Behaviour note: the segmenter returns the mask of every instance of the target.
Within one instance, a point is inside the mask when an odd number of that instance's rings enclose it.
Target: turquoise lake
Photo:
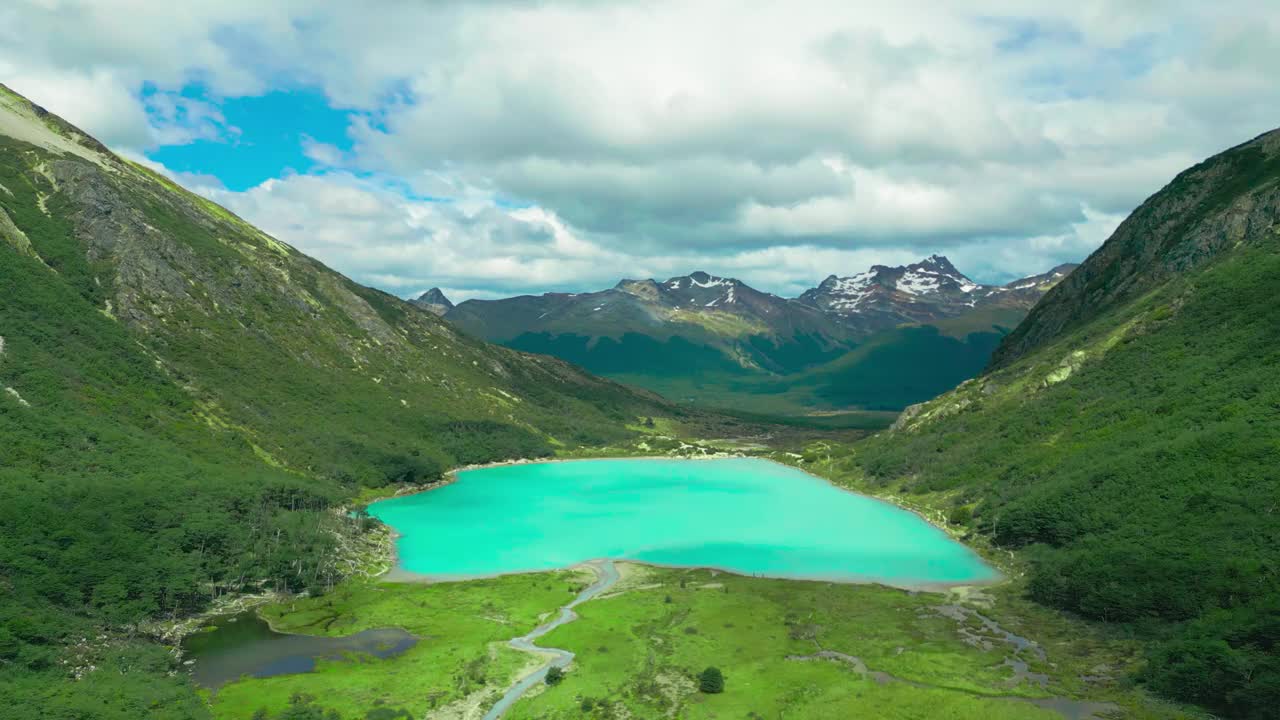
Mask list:
[[[431,491],[372,503],[368,512],[397,530],[400,569],[410,573],[452,579],[568,567],[588,560],[608,558],[674,566],[719,568],[738,573],[790,578],[881,582],[903,586],[982,582],[999,577],[971,551],[914,514],[881,501],[847,492],[799,470],[758,459],[686,460],[633,459],[522,464],[462,471],[455,483]]]

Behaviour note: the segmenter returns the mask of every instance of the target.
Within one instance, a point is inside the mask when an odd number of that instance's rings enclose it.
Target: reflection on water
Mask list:
[[[404,630],[396,628],[372,629],[344,637],[327,637],[276,633],[251,611],[222,618],[213,623],[215,630],[194,634],[183,642],[184,653],[192,662],[191,669],[194,680],[203,687],[214,689],[247,675],[259,678],[288,674],[309,672],[315,668],[317,660],[354,660],[363,655],[384,658],[399,655],[415,645],[418,639]]]

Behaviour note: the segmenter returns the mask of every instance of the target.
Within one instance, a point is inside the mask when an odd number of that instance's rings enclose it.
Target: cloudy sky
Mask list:
[[[876,262],[896,264],[943,252],[976,280],[1004,280],[1086,257],[1128,212],[1182,168],[1280,124],[1280,14],[1271,0],[1079,0],[1063,3],[1006,0],[858,2],[850,0],[620,2],[508,0],[343,2],[236,0],[202,3],[132,0],[8,0],[0,6],[0,80],[71,121],[122,153],[147,160],[293,245],[365,283],[405,296],[438,284],[455,298],[608,287],[620,277],[665,277],[701,269],[792,296],[831,273],[853,274]]]

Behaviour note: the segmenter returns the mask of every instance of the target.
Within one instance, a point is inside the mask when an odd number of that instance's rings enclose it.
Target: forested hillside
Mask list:
[[[1040,602],[1115,624],[1152,642],[1142,681],[1161,694],[1203,705],[1231,717],[1271,718],[1280,704],[1280,374],[1280,327],[1275,310],[1280,291],[1280,130],[1217,156],[1184,173],[1149,200],[1063,284],[1051,291],[1001,347],[994,370],[933,401],[908,411],[893,430],[836,455],[837,473],[854,482],[950,508],[951,520],[987,536],[1000,548],[1019,549],[1030,563],[1029,594]]]
[[[192,612],[224,593],[263,588],[324,589],[341,577],[333,546],[362,527],[333,510],[363,488],[432,480],[453,465],[550,454],[556,448],[602,443],[627,436],[626,423],[667,412],[662,401],[589,376],[558,360],[521,354],[460,335],[429,311],[352,282],[216,206],[113,154],[79,131],[0,86],[0,528],[0,718],[19,708],[41,707],[41,717],[198,717],[205,712],[183,676],[170,677],[172,658],[132,630],[143,618]]]

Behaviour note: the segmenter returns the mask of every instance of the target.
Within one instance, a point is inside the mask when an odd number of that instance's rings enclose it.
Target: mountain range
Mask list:
[[[443,317],[468,333],[521,350],[554,355],[592,371],[686,400],[717,402],[718,390],[732,388],[740,406],[742,397],[777,396],[778,377],[805,377],[786,386],[792,398],[791,387],[813,387],[815,395],[787,403],[790,409],[840,407],[898,408],[934,395],[981,370],[1000,335],[1012,328],[1046,291],[1069,274],[1075,265],[1066,265],[1003,285],[977,284],[959,272],[946,257],[936,256],[902,267],[877,266],[851,277],[832,276],[794,299],[759,291],[740,280],[697,272],[663,281],[624,279],[611,289],[586,293],[550,293],[493,300],[470,300],[445,310]],[[449,301],[435,288],[413,302],[442,309]],[[882,362],[901,367],[904,360],[912,370],[890,379]]]

